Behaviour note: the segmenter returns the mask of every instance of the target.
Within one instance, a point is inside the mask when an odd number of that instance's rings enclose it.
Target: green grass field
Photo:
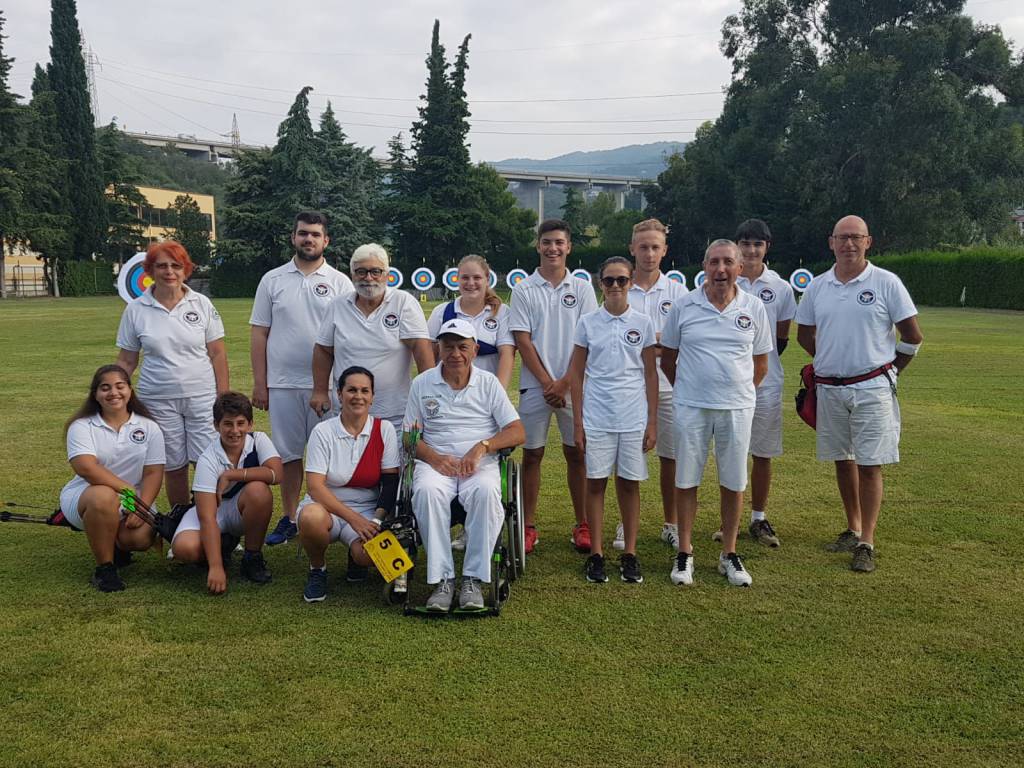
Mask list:
[[[0,523],[0,766],[724,766],[1007,766],[1024,764],[1024,652],[1022,648],[1024,505],[1015,476],[1022,436],[1021,373],[1024,369],[1024,314],[925,309],[920,319],[927,343],[902,382],[903,462],[886,472],[887,493],[878,534],[879,570],[871,576],[851,573],[847,558],[822,551],[844,524],[830,466],[814,461],[812,432],[786,407],[786,456],[777,462],[770,513],[784,544],[773,552],[740,538],[754,588],[733,589],[715,572],[717,503],[713,475],[705,480],[698,525],[696,587],[673,587],[668,580],[671,552],[656,538],[661,516],[655,477],[643,487],[641,557],[646,583],[587,585],[567,539],[572,518],[558,449],[548,453],[539,517],[541,544],[500,618],[458,621],[410,619],[380,603],[378,582],[352,587],[343,583],[344,553],[331,549],[332,591],[326,603],[310,606],[301,601],[306,566],[291,546],[268,552],[275,582],[261,589],[234,578],[221,599],[206,596],[204,573],[146,554],[124,573],[127,591],[102,595],[87,585],[93,564],[83,536],[63,529]],[[53,505],[68,472],[61,425],[84,395],[94,367],[112,361],[121,301],[106,298],[0,302],[0,499]],[[249,392],[247,300],[221,300],[234,387]],[[794,344],[785,356],[789,402],[804,355]]]

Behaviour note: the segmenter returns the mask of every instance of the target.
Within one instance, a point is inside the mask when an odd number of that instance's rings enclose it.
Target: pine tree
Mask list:
[[[141,249],[145,242],[143,231],[144,223],[140,215],[142,208],[147,205],[146,199],[132,181],[128,166],[128,157],[122,149],[122,135],[114,121],[97,132],[97,156],[101,169],[103,186],[107,192],[104,197],[105,219],[108,224],[103,251],[105,257],[113,261],[124,262]]]
[[[3,33],[5,18],[0,10],[0,297],[6,298],[7,292],[4,267],[5,249],[7,242],[14,239],[22,206],[22,192],[18,169],[17,154],[22,142],[17,96],[8,90],[8,78],[14,59],[4,56],[4,41],[6,37]]]
[[[174,238],[186,249],[193,261],[199,264],[207,264],[211,254],[210,227],[207,217],[202,213],[196,200],[189,195],[177,195],[174,201],[167,209],[167,219],[174,232]]]

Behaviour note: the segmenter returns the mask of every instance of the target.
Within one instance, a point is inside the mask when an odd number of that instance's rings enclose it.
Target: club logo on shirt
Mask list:
[[[753,319],[748,315],[744,314],[740,314],[736,317],[735,324],[737,328],[742,331],[747,331],[751,329],[753,325]]]
[[[876,297],[875,292],[869,289],[867,289],[860,292],[857,297],[858,303],[866,306],[875,303]]]
[[[623,339],[624,337],[625,342],[631,346],[637,346],[642,342],[643,338],[642,334],[638,329],[630,328],[624,332]]]
[[[382,322],[385,328],[390,329],[396,329],[399,325],[399,318],[397,314],[393,313],[389,313],[383,316]]]
[[[765,287],[758,292],[758,296],[762,301],[763,303],[768,304],[772,303],[775,300],[776,296],[775,292],[771,288]]]
[[[486,330],[490,331],[494,331],[498,328],[498,323],[496,319],[492,317],[488,317],[483,321],[483,325]]]
[[[667,316],[672,308],[672,301],[666,300],[661,302],[660,306],[660,310],[661,314]]]
[[[423,405],[426,416],[432,418],[438,416],[440,411],[440,402],[436,399],[431,397],[424,401]]]
[[[141,444],[145,443],[147,438],[146,431],[141,428],[136,428],[129,433],[129,439],[136,444]]]
[[[565,293],[561,298],[561,302],[563,306],[567,308],[572,309],[576,307],[578,302],[578,299],[576,295],[572,293]]]
[[[200,324],[202,320],[201,316],[196,310],[189,310],[184,312],[182,316],[183,320],[190,325],[196,326]]]
[[[319,283],[314,286],[313,291],[316,296],[320,297],[324,297],[329,295],[330,291],[330,286],[325,283]]]

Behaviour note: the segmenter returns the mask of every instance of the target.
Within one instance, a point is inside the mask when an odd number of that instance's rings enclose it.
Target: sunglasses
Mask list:
[[[609,276],[607,277],[601,277],[600,280],[601,285],[606,288],[610,288],[614,286],[625,287],[629,284],[631,278],[627,276],[619,276],[613,277]]]

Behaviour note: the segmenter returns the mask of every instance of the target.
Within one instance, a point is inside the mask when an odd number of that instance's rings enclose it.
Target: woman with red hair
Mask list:
[[[216,394],[230,390],[222,320],[210,300],[184,284],[194,269],[186,250],[177,242],[169,240],[150,244],[143,267],[153,282],[144,294],[127,306],[122,316],[116,342],[120,350],[117,362],[130,376],[138,365],[141,351],[142,361],[136,391],[163,432],[166,450],[166,492],[171,505],[189,504],[188,463],[194,463],[209,443],[217,437],[213,422],[212,409]]]

